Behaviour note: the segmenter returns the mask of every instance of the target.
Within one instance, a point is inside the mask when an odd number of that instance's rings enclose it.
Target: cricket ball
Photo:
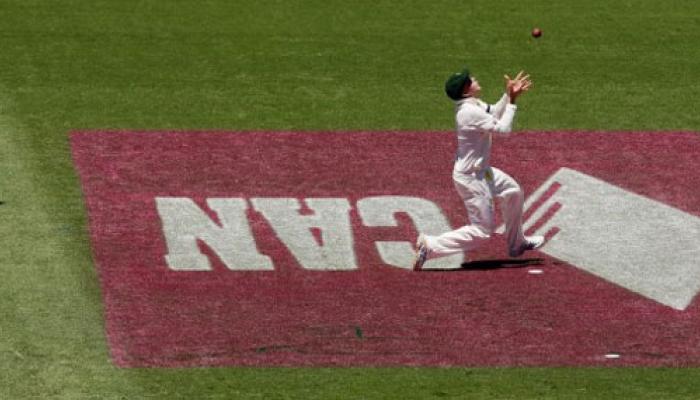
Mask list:
[[[534,28],[531,33],[534,38],[539,38],[542,34],[542,30],[539,28]]]

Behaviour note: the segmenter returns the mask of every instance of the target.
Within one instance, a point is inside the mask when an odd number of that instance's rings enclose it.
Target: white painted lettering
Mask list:
[[[428,200],[420,198],[403,196],[380,196],[361,199],[357,204],[358,211],[364,225],[372,227],[385,226],[397,226],[396,213],[404,212],[412,219],[418,231],[427,234],[436,235],[452,229],[446,218],[439,207],[434,203]],[[403,268],[411,268],[412,266],[414,252],[412,243],[403,241],[376,242],[377,249],[383,261],[388,264]],[[459,269],[463,261],[463,254],[457,254],[452,256],[430,260],[425,264],[424,269]]]
[[[189,198],[175,197],[156,197],[156,206],[161,220],[168,251],[166,261],[169,268],[179,271],[206,271],[212,269],[207,257],[201,253],[197,244],[197,240],[205,242],[230,270],[274,270],[273,264],[270,258],[258,252],[246,214],[247,204],[245,200],[240,198],[212,198],[207,200],[207,206],[217,214],[221,224],[216,223]]]
[[[255,198],[251,199],[254,208],[266,218],[279,238],[288,248],[303,268],[311,270],[352,270],[357,269],[353,238],[349,214],[351,206],[347,199],[339,198],[313,198],[305,199],[305,203],[311,211],[310,215],[302,215],[302,204],[295,198]],[[320,231],[321,243],[316,240],[312,230]]]

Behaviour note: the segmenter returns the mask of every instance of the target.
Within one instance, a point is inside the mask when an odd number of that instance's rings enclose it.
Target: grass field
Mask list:
[[[700,369],[545,369],[308,368],[118,369],[111,364],[105,340],[99,284],[91,256],[82,195],[70,156],[67,138],[70,131],[91,129],[344,130],[452,130],[452,108],[442,91],[445,78],[466,63],[479,78],[486,99],[495,99],[502,90],[502,74],[529,70],[536,87],[519,102],[518,130],[700,130],[700,116],[694,103],[700,96],[700,5],[695,1],[538,1],[511,2],[287,1],[20,1],[0,0],[0,218],[2,282],[0,286],[0,398],[131,399],[135,398],[366,399],[492,398],[507,399],[660,399],[694,399],[700,397]],[[538,41],[528,35],[534,25],[545,33]]]

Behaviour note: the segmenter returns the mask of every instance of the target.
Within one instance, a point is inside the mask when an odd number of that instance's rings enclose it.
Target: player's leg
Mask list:
[[[438,236],[421,235],[425,246],[429,249],[427,258],[436,258],[450,255],[474,249],[490,238],[495,228],[493,195],[487,182],[483,179],[478,179],[472,176],[455,177],[455,187],[463,200],[471,223]]]
[[[525,240],[523,231],[522,222],[524,199],[524,194],[519,184],[509,175],[497,168],[492,168],[493,182],[493,190],[495,195],[500,201],[500,206],[504,224],[505,224],[505,234],[509,250],[519,249]]]
[[[519,184],[510,176],[504,172],[496,168],[492,168],[493,180],[493,190],[494,194],[501,202],[501,210],[505,226],[505,233],[508,245],[509,254],[512,256],[517,256],[523,253],[523,251],[540,247],[544,242],[544,238],[539,236],[525,237],[523,230],[523,217],[524,195],[523,191]]]

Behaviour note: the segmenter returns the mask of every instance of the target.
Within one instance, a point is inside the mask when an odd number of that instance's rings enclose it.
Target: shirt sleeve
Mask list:
[[[486,131],[501,135],[506,136],[512,131],[512,125],[517,107],[515,104],[507,103],[504,107],[501,117],[497,118],[479,107],[470,105],[463,108],[457,115],[457,120],[460,130],[470,131],[468,130]]]
[[[503,95],[499,100],[498,102],[490,106],[491,113],[495,118],[500,119],[503,115],[504,112],[506,108],[506,105],[509,104],[509,98],[507,94],[503,94]]]

